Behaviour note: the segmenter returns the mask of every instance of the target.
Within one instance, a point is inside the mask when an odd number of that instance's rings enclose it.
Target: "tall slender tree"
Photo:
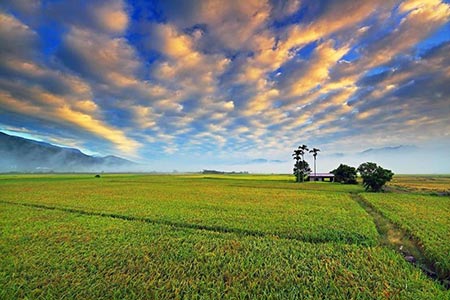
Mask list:
[[[301,149],[302,151],[302,159],[304,162],[304,154],[310,150],[308,149],[307,145],[303,144],[303,145],[298,147],[298,149]]]
[[[307,147],[308,146],[304,145],[303,146],[299,146],[298,149],[295,149],[293,155],[292,153],[293,158],[295,161],[293,172],[296,177],[296,181],[299,182],[303,182],[305,178],[311,171],[310,167],[309,169],[309,164],[304,160],[305,148],[307,151]]]
[[[302,153],[301,149],[296,149],[292,155],[294,160],[295,160],[295,163],[293,171],[294,171],[294,175],[296,176],[296,181],[299,182],[300,182],[300,173],[299,175],[300,169],[300,162],[302,158]]]
[[[313,153],[314,161],[314,174],[315,180],[317,179],[316,176],[316,158],[319,151],[320,153],[320,149],[316,148],[314,148],[308,152]]]

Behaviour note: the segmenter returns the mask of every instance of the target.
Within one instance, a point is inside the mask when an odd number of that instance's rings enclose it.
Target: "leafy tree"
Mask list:
[[[308,162],[307,162],[303,160],[300,160],[296,162],[294,166],[293,172],[296,177],[296,181],[298,182],[302,182],[308,177],[311,172]]]
[[[390,181],[393,177],[394,173],[390,170],[385,169],[375,163],[367,162],[360,165],[357,170],[361,175],[363,179],[363,185],[367,191],[372,191],[377,192],[381,191],[386,182]]]
[[[330,172],[331,173],[335,175],[334,180],[336,182],[338,182],[346,184],[357,184],[357,173],[356,168],[344,164],[340,164],[338,168],[335,169]]]

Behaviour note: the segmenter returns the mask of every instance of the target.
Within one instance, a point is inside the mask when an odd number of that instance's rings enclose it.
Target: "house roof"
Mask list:
[[[314,174],[313,172],[308,176],[313,177],[334,177],[334,174],[330,173],[318,173]]]

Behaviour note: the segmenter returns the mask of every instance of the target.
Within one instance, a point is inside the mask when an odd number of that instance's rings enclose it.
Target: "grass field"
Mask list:
[[[221,176],[186,175],[172,176],[146,175],[105,175],[98,179],[91,175],[0,175],[0,299],[25,298],[158,299],[449,299],[450,293],[436,281],[429,278],[395,251],[381,245],[374,220],[350,195],[360,193],[387,217],[421,239],[432,260],[444,266],[449,244],[448,211],[441,208],[449,203],[449,197],[422,196],[428,199],[422,207],[431,217],[425,220],[418,209],[404,203],[420,202],[418,194],[366,194],[361,187],[327,183],[294,183],[291,176],[282,175],[258,176],[251,175]],[[395,203],[401,206],[400,210],[394,210]]]

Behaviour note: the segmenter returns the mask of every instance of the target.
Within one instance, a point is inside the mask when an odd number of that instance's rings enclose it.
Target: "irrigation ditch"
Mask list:
[[[441,278],[434,267],[434,263],[426,258],[424,254],[423,249],[419,242],[415,237],[392,222],[379,211],[370,203],[363,198],[359,193],[350,193],[351,198],[359,204],[373,219],[377,230],[379,234],[379,244],[394,250],[402,255],[406,261],[412,264],[419,269],[430,278],[438,282],[448,290],[450,287],[450,283],[449,278]]]

